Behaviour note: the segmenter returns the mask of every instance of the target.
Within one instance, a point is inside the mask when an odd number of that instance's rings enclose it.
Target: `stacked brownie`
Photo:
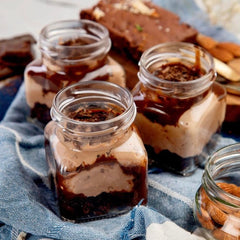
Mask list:
[[[10,104],[14,98],[23,79],[23,73],[26,66],[33,59],[32,46],[35,42],[34,38],[31,35],[26,34],[18,36],[12,38],[4,39],[0,40],[0,121],[3,118]]]
[[[29,62],[33,60],[32,46],[35,42],[35,40],[31,35],[27,34],[7,39],[0,40],[0,80],[2,80],[15,75],[21,75],[23,72],[26,66]]]

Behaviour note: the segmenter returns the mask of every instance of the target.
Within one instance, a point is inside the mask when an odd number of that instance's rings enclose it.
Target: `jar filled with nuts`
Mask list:
[[[230,145],[219,150],[212,155],[206,165],[202,180],[202,184],[196,193],[195,202],[195,217],[207,239],[215,239],[219,240],[226,239],[240,239],[240,143]]]

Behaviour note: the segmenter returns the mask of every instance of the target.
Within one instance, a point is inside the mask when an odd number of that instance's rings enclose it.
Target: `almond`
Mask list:
[[[228,65],[229,66],[237,72],[240,73],[240,58],[234,58],[234,59],[230,61],[227,63]]]
[[[209,214],[213,220],[217,223],[221,225],[225,225],[224,224],[227,219],[227,214],[226,214],[221,210],[211,201],[209,201],[207,205],[207,209],[206,209]]]
[[[214,229],[214,224],[211,218],[208,213],[205,209],[201,208],[199,213],[198,211],[197,213],[197,217],[199,222],[202,226],[203,227],[207,229],[212,230]]]
[[[240,187],[236,186],[238,185],[222,182],[220,182],[216,184],[218,185],[218,186],[225,191],[229,193],[238,197],[240,197]]]
[[[227,62],[231,61],[234,57],[232,53],[225,49],[217,47],[213,47],[215,48],[208,49],[209,53],[213,55],[216,58],[220,60],[220,61]]]
[[[218,42],[212,38],[211,37],[198,33],[200,34],[198,34],[196,39],[199,45],[208,50],[209,49],[214,48],[217,44]]]
[[[222,49],[224,49],[230,52],[236,57],[240,57],[240,44],[238,44],[231,42],[221,42],[217,44],[217,48],[218,47]]]
[[[238,197],[240,197],[240,187],[236,186],[232,189],[232,194]]]
[[[218,182],[217,184],[220,188],[226,192],[230,193],[231,195],[233,190],[236,186],[236,185],[223,182]]]
[[[201,206],[206,209],[208,201],[210,201],[210,200],[207,195],[204,189],[202,187],[200,191],[201,197]]]
[[[212,232],[214,237],[219,240],[238,240],[238,237],[236,236],[230,235],[230,234],[225,232],[220,229],[216,229]]]

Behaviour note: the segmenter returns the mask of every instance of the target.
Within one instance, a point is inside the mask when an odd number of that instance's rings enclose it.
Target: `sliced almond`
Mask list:
[[[103,17],[105,16],[105,14],[100,8],[96,7],[93,12],[93,14],[96,19],[97,20],[98,20]]]
[[[140,0],[135,0],[131,2],[132,7],[136,9],[140,13],[144,15],[148,15],[150,16],[154,14],[155,10],[156,9],[151,9],[147,6]]]
[[[224,225],[224,224],[227,219],[227,214],[225,213],[219,208],[211,201],[209,201],[207,205],[207,209],[206,209],[209,214],[214,222],[218,223],[216,224]]]
[[[201,208],[200,212],[197,212],[197,217],[199,222],[203,227],[207,229],[212,230],[214,229],[214,224],[212,220],[207,211],[203,208]]]
[[[227,79],[231,81],[240,81],[240,74],[234,70],[226,64],[219,60],[215,58],[214,57],[215,68],[216,66],[216,71],[222,76]]]

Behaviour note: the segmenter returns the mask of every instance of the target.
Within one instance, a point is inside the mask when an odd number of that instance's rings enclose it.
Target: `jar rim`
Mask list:
[[[141,79],[145,82],[146,82],[155,87],[159,87],[160,83],[165,85],[165,87],[170,84],[174,87],[182,86],[197,85],[207,85],[208,82],[211,85],[214,80],[215,80],[216,74],[214,62],[213,58],[208,51],[207,51],[201,47],[191,43],[183,42],[169,42],[165,43],[161,43],[150,48],[145,51],[142,55],[139,62],[140,70],[138,74],[140,79],[141,81]],[[149,60],[149,57],[153,58],[154,52],[160,49],[165,49],[164,48],[169,50],[174,49],[185,55],[185,57],[188,57],[193,56],[191,53],[190,55],[190,50],[198,49],[203,56],[206,56],[209,62],[209,70],[202,76],[196,79],[183,82],[177,81],[171,81],[154,76],[148,69],[148,65],[149,63],[152,59]],[[163,56],[170,56],[171,52],[168,53],[169,54],[164,53],[161,54],[166,54]],[[151,77],[151,81],[149,81],[150,76]],[[196,52],[195,54],[194,52],[194,56],[195,57]],[[154,59],[155,60],[156,56]]]
[[[234,195],[225,191],[219,186],[217,184],[213,176],[217,171],[221,171],[223,167],[227,167],[229,165],[233,163],[237,164],[238,163],[240,167],[240,143],[234,143],[227,146],[225,146],[221,148],[216,151],[209,157],[207,162],[205,168],[202,181],[204,187],[211,191],[215,194],[220,193],[223,199],[228,199],[227,202],[230,200],[234,201],[235,205],[240,208],[240,197]],[[239,161],[236,162],[234,158],[231,162],[230,160],[234,157],[238,157]]]
[[[110,124],[115,122],[116,123],[124,119],[128,119],[128,121],[126,125],[126,129],[127,128],[131,125],[135,118],[136,114],[136,107],[131,94],[130,91],[116,84],[110,82],[97,80],[92,80],[94,81],[85,81],[76,83],[66,87],[62,89],[55,95],[52,106],[51,110],[51,114],[52,118],[58,122],[65,121],[66,121],[77,126],[77,125],[90,126],[88,127],[94,126],[98,126]],[[61,109],[59,109],[61,102],[60,104],[59,100],[64,93],[73,89],[79,87],[79,91],[83,91],[87,89],[88,86],[95,86],[95,90],[91,92],[94,92],[100,95],[97,96],[101,96],[101,93],[99,89],[96,87],[103,86],[107,86],[107,88],[119,89],[121,93],[119,96],[115,96],[115,101],[120,101],[123,96],[124,93],[126,95],[125,96],[127,100],[128,101],[124,107],[124,112],[123,112],[117,116],[107,120],[101,121],[91,122],[75,120],[67,116],[63,113]],[[117,129],[123,126],[116,126],[116,130]],[[106,129],[103,127],[101,131]],[[113,93],[112,96],[107,96],[110,97],[108,98],[113,97]]]
[[[56,21],[51,23],[47,25],[40,31],[39,42],[40,48],[44,50],[46,48],[52,48],[57,50],[70,49],[77,49],[75,50],[84,49],[94,49],[106,46],[108,52],[111,46],[111,42],[108,29],[104,26],[96,22],[90,20],[84,19],[80,19],[78,20],[66,20]],[[56,44],[55,42],[51,42],[49,37],[56,37],[58,34],[63,33],[64,30],[84,30],[85,26],[91,35],[92,34],[100,33],[101,34],[97,36],[99,41],[95,41],[95,42],[82,45],[77,45],[71,46]]]

